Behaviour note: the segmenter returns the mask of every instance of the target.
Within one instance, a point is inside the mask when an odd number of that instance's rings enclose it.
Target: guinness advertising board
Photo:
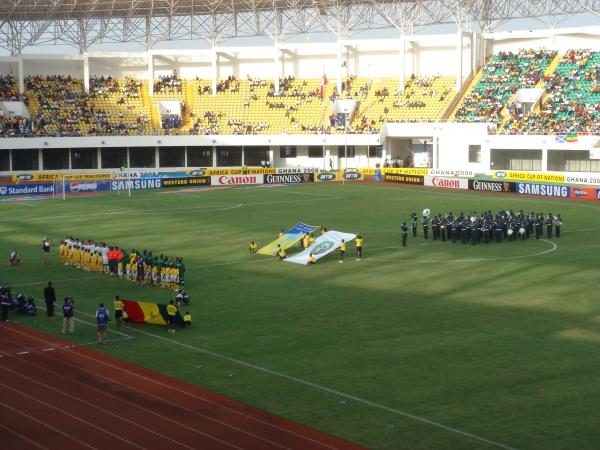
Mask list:
[[[270,174],[264,175],[264,184],[294,184],[301,183],[312,182],[314,178],[314,173],[293,173],[291,174]]]
[[[416,175],[410,175],[390,173],[384,173],[384,181],[389,182],[406,184],[417,185],[424,185],[424,176]]]
[[[469,180],[468,185],[469,189],[472,190],[494,192],[516,192],[516,183],[512,182],[488,181],[481,181],[476,179],[474,180]]]

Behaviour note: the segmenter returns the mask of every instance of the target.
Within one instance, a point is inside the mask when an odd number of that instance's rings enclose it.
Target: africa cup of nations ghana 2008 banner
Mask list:
[[[314,232],[320,227],[316,226],[311,226],[303,223],[299,223],[287,231],[270,243],[258,250],[258,253],[273,256],[279,243],[284,250],[293,246],[303,238],[305,234]]]
[[[122,300],[124,306],[124,310],[127,315],[128,320],[133,323],[145,323],[163,325],[167,325],[167,305],[163,304],[156,304],[131,300]],[[178,311],[175,318],[175,325],[184,325],[183,319]]]

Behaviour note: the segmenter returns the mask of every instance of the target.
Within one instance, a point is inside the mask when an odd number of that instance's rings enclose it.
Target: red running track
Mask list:
[[[0,323],[0,394],[0,430],[2,449],[37,449],[41,448],[67,450],[92,449],[216,449],[319,449],[358,449],[362,447],[246,405],[195,386],[49,335],[14,324]]]

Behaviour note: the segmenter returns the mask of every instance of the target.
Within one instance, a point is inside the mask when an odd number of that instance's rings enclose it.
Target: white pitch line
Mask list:
[[[53,281],[54,284],[62,282],[68,282],[85,280],[101,278],[101,276],[88,276],[86,277],[81,277],[64,279],[56,280]],[[31,286],[43,284],[47,284],[47,281],[43,281],[39,282],[35,282],[16,284],[11,285],[11,287],[16,287]]]
[[[244,205],[240,203],[234,205],[213,207],[209,206],[192,208],[155,209],[133,211],[131,210],[123,210],[93,213],[87,213],[84,217],[96,216],[131,215],[165,215],[200,212],[212,212],[239,208]],[[54,216],[37,216],[22,218],[16,218],[16,220],[39,220],[54,219],[77,218],[81,218],[81,215],[59,215]]]
[[[129,339],[134,337],[130,335],[120,331],[112,329],[109,328],[108,331],[119,335]],[[87,325],[95,327],[97,326],[97,324],[80,319],[76,317],[74,317],[74,321]],[[88,314],[80,311],[77,313],[87,316],[95,318],[95,316],[90,314]],[[45,311],[47,309],[42,306],[39,306],[38,308]],[[41,299],[37,298],[34,297],[35,300],[41,301]],[[73,346],[71,346],[67,346],[64,348],[69,348]],[[55,317],[59,317],[58,315]]]
[[[383,405],[349,394],[290,375],[289,375],[218,353],[168,338],[152,333],[135,328],[131,330],[144,335],[208,355],[278,377],[299,383],[326,392],[355,401],[359,403],[418,421],[448,431],[507,450],[516,450],[515,448],[501,443],[436,422],[404,411]],[[94,317],[89,313],[80,313],[87,316]]]
[[[106,342],[115,342],[133,339],[135,337],[131,336],[129,336],[125,337],[112,339],[107,339]],[[87,342],[78,344],[80,346],[86,346],[96,344],[98,344],[98,341],[96,340],[92,341]]]

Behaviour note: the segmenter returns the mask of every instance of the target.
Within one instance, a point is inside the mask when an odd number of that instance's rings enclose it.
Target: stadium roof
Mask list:
[[[168,40],[201,39],[213,44],[230,38],[260,36],[282,41],[293,35],[324,32],[345,39],[363,31],[391,28],[407,34],[434,25],[453,23],[461,25],[463,29],[473,23],[483,30],[490,30],[498,25],[514,19],[548,17],[553,18],[582,13],[600,14],[600,0],[225,0],[0,0],[0,46],[15,55],[28,46],[68,44],[84,51],[91,45],[99,43],[134,42],[150,48],[156,42]]]

